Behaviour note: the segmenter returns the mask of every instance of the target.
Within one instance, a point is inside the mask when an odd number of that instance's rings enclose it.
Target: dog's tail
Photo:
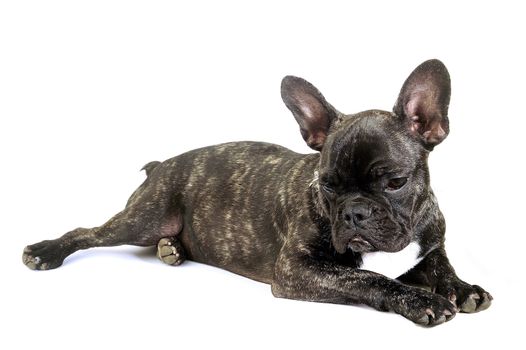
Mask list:
[[[126,203],[126,208],[133,204],[134,203],[139,199],[140,199],[142,192],[143,194],[144,189],[147,185],[148,181],[148,177],[153,173],[153,171],[162,163],[158,161],[153,161],[148,163],[142,167],[141,171],[144,170],[146,171],[147,178],[134,192],[128,200],[127,205]]]
[[[140,171],[145,170],[147,177],[149,177],[151,173],[152,173],[155,168],[161,164],[161,162],[157,161],[152,161],[143,166],[142,170]]]

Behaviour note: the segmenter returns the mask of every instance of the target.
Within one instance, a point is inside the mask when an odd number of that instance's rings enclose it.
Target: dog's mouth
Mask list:
[[[355,252],[361,253],[372,252],[377,250],[372,244],[361,237],[358,236],[353,238],[348,242],[347,247],[351,249]]]
[[[357,253],[367,253],[379,251],[386,252],[397,252],[401,250],[409,243],[412,236],[411,231],[404,225],[399,223],[393,219],[374,222],[367,229],[356,227],[352,228],[342,226],[340,220],[333,225],[331,235],[333,246],[338,253],[342,254],[349,249]]]
[[[349,249],[356,253],[367,253],[379,251],[388,252],[397,252],[403,249],[410,241],[411,235],[403,231],[392,231],[382,236],[382,232],[373,233],[369,232],[351,231],[348,230],[343,232],[333,231],[332,236],[332,242],[333,246],[338,253],[342,254]]]

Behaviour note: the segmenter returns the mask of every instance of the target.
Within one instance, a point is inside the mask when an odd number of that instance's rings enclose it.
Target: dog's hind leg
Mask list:
[[[83,228],[78,228],[65,234],[58,239],[45,241],[25,247],[23,254],[23,261],[30,269],[41,270],[52,269],[61,266],[65,258],[78,250],[96,247],[118,246],[126,244],[140,246],[155,246],[162,237],[174,236],[180,232],[182,225],[182,217],[177,213],[172,213],[167,217],[153,217],[145,212],[148,208],[139,208],[132,206],[117,214],[102,226],[89,229]]]
[[[177,195],[173,195],[166,190],[167,186],[162,181],[146,183],[144,189],[130,201],[125,209],[117,214],[102,226],[89,229],[83,228],[78,228],[65,234],[60,238],[53,240],[48,240],[28,246],[23,251],[23,263],[31,269],[40,270],[52,269],[60,266],[66,257],[78,250],[96,247],[102,247],[122,245],[126,244],[140,246],[155,246],[163,237],[173,237],[181,232],[183,221]]]

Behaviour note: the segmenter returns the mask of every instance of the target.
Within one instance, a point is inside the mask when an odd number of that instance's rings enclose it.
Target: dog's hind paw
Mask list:
[[[173,237],[163,238],[158,242],[157,249],[157,255],[161,261],[169,265],[180,265],[186,259],[186,255],[185,251],[183,247],[177,238]]]
[[[25,247],[22,258],[24,264],[29,268],[33,270],[47,270],[56,268],[62,265],[64,259],[64,255],[61,251],[60,246],[55,240],[42,241],[42,242]]]

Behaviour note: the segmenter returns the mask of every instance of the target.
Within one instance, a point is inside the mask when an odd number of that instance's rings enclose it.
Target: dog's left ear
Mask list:
[[[426,148],[430,150],[444,140],[449,132],[448,110],[451,90],[450,78],[446,67],[441,61],[434,59],[423,63],[414,70],[404,83],[399,95],[398,99],[394,107],[394,111],[398,116],[403,117],[408,124],[411,132],[421,140]]]
[[[281,86],[281,95],[284,102],[295,118],[300,127],[301,134],[308,146],[317,151],[321,151],[330,129],[338,119],[339,112],[327,102],[321,93],[311,84],[307,81],[301,78],[292,76],[287,76],[283,78]]]

